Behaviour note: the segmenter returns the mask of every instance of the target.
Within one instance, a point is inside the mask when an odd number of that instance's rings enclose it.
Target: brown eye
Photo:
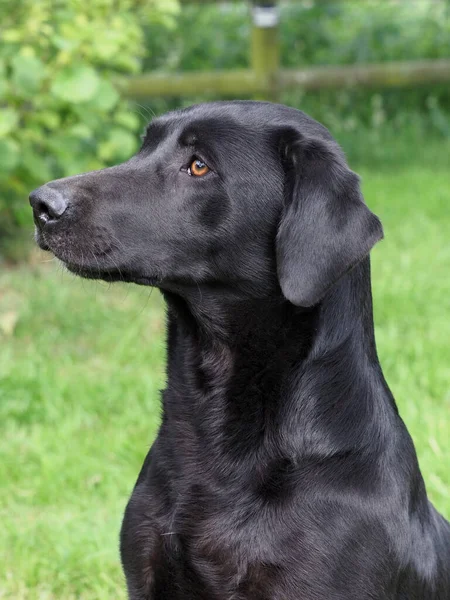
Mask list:
[[[193,160],[188,169],[188,174],[192,176],[199,177],[206,175],[210,170],[208,166],[203,161],[199,159],[194,159],[196,160]]]

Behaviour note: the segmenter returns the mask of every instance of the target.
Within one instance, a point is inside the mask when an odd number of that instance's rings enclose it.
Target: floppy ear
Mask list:
[[[283,132],[280,146],[285,177],[285,191],[284,206],[276,240],[276,253],[278,278],[284,296],[295,305],[309,307],[319,302],[330,288],[347,272],[367,255],[375,243],[383,237],[381,222],[366,206],[360,191],[358,176],[347,167],[342,151],[335,141],[316,138],[307,138],[291,127]]]

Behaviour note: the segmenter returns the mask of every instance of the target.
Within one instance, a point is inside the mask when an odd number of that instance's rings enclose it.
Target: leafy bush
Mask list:
[[[101,167],[125,159],[136,149],[140,120],[120,98],[112,83],[113,76],[139,72],[145,48],[141,23],[150,21],[161,30],[171,26],[177,9],[177,0],[60,0],[0,0],[0,241],[15,236],[20,225],[30,226],[30,212],[26,200],[29,191],[47,180]]]
[[[428,58],[448,58],[450,54],[450,0],[422,0],[419,2],[362,0],[292,0],[279,3],[280,9],[280,29],[281,61],[284,67],[296,67],[318,65],[369,63],[398,60],[410,60]],[[145,60],[145,69],[197,70],[246,67],[248,63],[251,20],[248,2],[221,2],[208,4],[193,3],[184,5],[176,20],[177,26],[169,32],[160,32],[155,24],[149,24],[146,28],[146,46],[150,51]]]
[[[310,65],[334,65],[379,63],[397,61],[450,58],[450,3],[446,1],[421,0],[421,2],[383,2],[350,0],[345,2],[329,2],[310,4],[286,4],[283,13],[283,34],[281,38],[283,65],[291,68]],[[335,91],[321,91],[314,94],[288,93],[285,97],[285,101],[302,106],[337,132],[354,131],[366,127],[376,130],[386,124],[401,131],[418,125],[411,123],[419,118],[426,129],[445,136],[450,134],[448,118],[444,113],[450,111],[450,94],[448,85],[432,85],[400,89],[395,88],[374,90],[346,89]]]

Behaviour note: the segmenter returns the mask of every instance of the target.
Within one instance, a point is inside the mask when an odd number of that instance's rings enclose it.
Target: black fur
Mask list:
[[[121,534],[121,555],[131,600],[450,600],[450,527],[428,501],[413,445],[382,374],[375,347],[368,252],[383,235],[380,223],[363,202],[357,176],[348,169],[344,156],[326,129],[299,111],[279,105],[253,102],[221,102],[196,106],[155,119],[149,127],[141,150],[123,165],[52,182],[31,194],[40,246],[53,251],[74,272],[85,277],[127,281],[160,287],[168,305],[168,345],[167,388],[163,394],[163,415],[159,433],[145,461],[125,513]],[[188,174],[189,165],[196,156],[212,169],[199,179]]]

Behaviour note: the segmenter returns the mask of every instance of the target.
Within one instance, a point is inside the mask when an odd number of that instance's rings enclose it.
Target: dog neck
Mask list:
[[[168,345],[168,370],[169,388],[179,399],[164,398],[164,419],[191,423],[193,432],[202,438],[202,448],[230,454],[235,458],[247,456],[262,448],[291,455],[314,454],[319,458],[353,451],[361,453],[362,448],[375,440],[382,444],[381,428],[386,425],[386,414],[392,416],[394,403],[382,376],[377,357],[374,337],[369,262],[368,258],[344,277],[318,306],[310,309],[296,307],[284,300],[239,300],[204,288],[193,296],[182,298],[171,293],[165,293],[169,308]],[[386,390],[381,398],[379,389]]]

